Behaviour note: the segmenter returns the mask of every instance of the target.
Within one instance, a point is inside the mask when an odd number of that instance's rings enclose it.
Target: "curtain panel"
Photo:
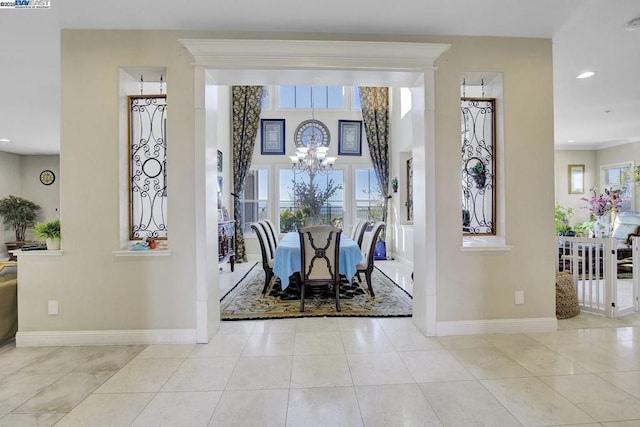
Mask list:
[[[250,168],[260,119],[263,90],[263,86],[232,86],[232,154],[233,176],[235,235],[235,252],[236,262],[247,262],[245,245],[241,227],[242,221],[242,213],[239,195],[243,193],[248,172]]]
[[[382,195],[384,200],[383,205],[383,220],[386,224],[387,220],[389,190],[388,192],[389,182],[389,89],[386,87],[359,87],[362,113],[364,126],[373,167],[379,182]],[[384,240],[384,230],[381,236],[381,240]]]

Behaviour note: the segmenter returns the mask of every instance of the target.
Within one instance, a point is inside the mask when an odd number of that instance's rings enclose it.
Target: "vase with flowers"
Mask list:
[[[605,192],[598,194],[596,187],[590,190],[592,194],[590,198],[582,198],[583,201],[587,202],[586,206],[582,206],[588,209],[592,216],[595,220],[594,225],[594,237],[599,238],[603,238],[608,237],[611,225],[611,214],[621,205],[620,194],[620,190],[611,190],[605,189]]]

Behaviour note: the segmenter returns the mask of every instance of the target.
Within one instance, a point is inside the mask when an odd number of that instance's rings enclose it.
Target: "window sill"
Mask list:
[[[14,250],[10,251],[10,253],[19,257],[22,256],[63,256],[63,250],[34,250],[30,251]]]
[[[478,251],[511,251],[514,246],[507,245],[503,237],[493,236],[481,236],[476,237],[464,237],[462,246],[460,247],[461,251],[477,252]]]
[[[159,250],[126,250],[112,251],[112,254],[117,257],[156,257],[171,256],[171,250]]]

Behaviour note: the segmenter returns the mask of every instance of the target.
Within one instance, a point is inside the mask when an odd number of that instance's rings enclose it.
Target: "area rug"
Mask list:
[[[221,320],[232,320],[272,319],[306,317],[410,317],[412,313],[412,297],[381,271],[376,268],[373,273],[372,281],[375,297],[369,295],[363,274],[363,285],[356,280],[350,285],[346,282],[341,285],[340,294],[341,312],[336,311],[333,291],[311,288],[313,292],[305,298],[305,312],[299,312],[300,305],[297,287],[290,285],[284,292],[281,288],[280,281],[276,278],[266,296],[261,294],[264,282],[265,274],[261,267],[256,264],[230,291],[221,298]]]

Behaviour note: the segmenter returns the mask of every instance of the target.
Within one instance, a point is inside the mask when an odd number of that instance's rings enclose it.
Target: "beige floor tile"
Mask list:
[[[492,345],[497,347],[506,346],[521,346],[538,345],[539,343],[532,338],[524,334],[486,334],[480,336]]]
[[[640,399],[640,372],[636,371],[637,372],[626,372],[606,373],[598,374],[598,376],[609,382],[630,394],[636,398]]]
[[[422,383],[420,386],[427,400],[443,424],[447,426],[458,426],[462,427],[471,426],[517,426],[521,425],[505,408],[502,404],[477,381],[460,381],[456,382]]]
[[[640,419],[636,419],[638,420],[633,420],[618,422],[608,422],[601,424],[604,427],[636,427],[640,426]]]
[[[43,389],[36,395],[18,408],[14,410],[14,413],[40,413],[53,412],[66,413],[70,411],[79,403],[100,386],[116,372],[114,371],[101,371],[93,373],[71,372]]]
[[[236,335],[250,335],[255,327],[255,322],[249,321],[222,321],[219,328],[218,335],[225,335],[229,334]]]
[[[603,349],[596,343],[586,343],[582,344],[551,345],[548,347],[569,359],[575,362],[590,372],[595,373],[612,372],[628,370],[632,370],[634,366],[633,364],[608,352]]]
[[[3,378],[0,382],[0,415],[7,414],[33,397],[41,390],[53,383],[64,375],[64,373],[57,374],[55,373],[46,373],[42,374],[36,373],[19,371]]]
[[[604,350],[608,354],[624,360],[629,364],[629,369],[634,370],[640,370],[640,341],[634,341],[628,340],[626,341],[602,341],[593,343],[599,348]]]
[[[339,330],[338,325],[338,320],[335,318],[317,318],[314,317],[310,318],[302,318],[296,319],[296,332],[330,332]]]
[[[92,346],[90,347],[60,347],[53,351],[43,355],[34,360],[31,364],[21,369],[24,372],[41,373],[53,373],[64,374],[69,372],[90,360],[99,357],[105,350],[99,346]]]
[[[132,425],[135,427],[160,427],[164,426],[168,427],[179,426],[206,426],[209,421],[220,398],[222,392],[217,391],[215,392],[180,392],[158,393],[145,408]]]
[[[189,391],[210,391],[223,390],[228,382],[230,377],[237,362],[237,358],[191,358],[184,361],[162,387],[162,392]]]
[[[635,419],[640,419],[640,400],[623,391],[594,374],[587,374],[583,375],[542,377],[543,381],[598,421],[621,421]]]
[[[536,378],[511,378],[503,379],[480,380],[481,384],[493,394],[519,422],[527,426],[558,425],[588,423],[592,423],[596,420],[591,417],[549,386]]]
[[[550,349],[546,346],[541,345],[539,346],[531,346],[517,347],[513,346],[507,347],[502,347],[500,350],[523,366],[529,371],[537,376],[548,375],[567,375],[587,373],[588,371],[576,363],[568,359],[556,352]]]
[[[470,372],[463,367],[448,351],[442,350],[434,351],[423,351],[403,352],[399,353],[401,358],[409,370],[416,382],[454,381],[474,379]]]
[[[394,384],[413,383],[415,382],[412,376],[397,353],[394,352],[390,353],[347,354],[347,359],[354,385],[371,385]]]
[[[295,335],[294,331],[285,333],[270,333],[254,334],[250,336],[242,352],[242,356],[260,356],[283,355],[293,355]]]
[[[342,342],[346,353],[370,353],[391,352],[395,351],[395,348],[382,329],[369,329],[361,330],[356,329],[350,330],[341,331]]]
[[[402,318],[381,318],[377,319],[378,323],[386,332],[404,330],[417,330],[414,325],[412,317],[404,317]]]
[[[533,374],[499,350],[493,347],[483,347],[485,348],[463,349],[456,349],[450,350],[451,354],[468,370],[478,379],[498,378],[519,377],[524,377],[533,376]]]
[[[290,388],[317,387],[330,387],[349,386],[353,385],[351,376],[345,355],[304,355],[300,356],[294,356],[291,377]]]
[[[0,427],[45,427],[54,426],[62,417],[66,415],[65,413],[54,413],[32,414],[16,414],[12,413],[5,416],[0,419]]]
[[[212,357],[239,357],[241,354],[249,338],[249,335],[241,334],[221,334],[215,336],[206,344],[198,344],[194,350],[190,353],[188,357],[193,358],[203,357],[207,358]]]
[[[148,345],[143,351],[138,354],[137,358],[185,358],[196,348],[197,344],[179,344],[177,345],[164,344],[160,345]]]
[[[403,330],[385,330],[387,336],[393,345],[396,351],[407,351],[430,350],[441,350],[443,348],[436,338],[425,337],[421,332],[414,328],[410,328]]]
[[[116,371],[122,368],[147,347],[143,345],[132,345],[130,346],[109,346],[99,347],[100,351],[91,357],[85,362],[75,368],[72,372],[80,372],[91,373],[103,371]]]
[[[357,331],[364,332],[383,331],[377,319],[373,318],[361,318],[348,317],[344,318],[337,318],[338,328],[341,331]]]
[[[271,319],[273,320],[256,321],[254,327],[252,331],[252,335],[260,334],[265,333],[296,333],[296,319]]]
[[[294,355],[306,355],[329,354],[344,354],[345,352],[340,333],[336,330],[331,332],[299,332],[295,334]]]
[[[558,330],[554,332],[536,333],[530,333],[526,335],[541,344],[575,344],[588,342],[588,330],[584,329],[567,329],[563,330]]]
[[[0,352],[0,374],[10,374],[29,365],[42,356],[55,351],[58,347],[32,347],[16,348],[14,343],[10,346],[8,345],[4,346],[2,352]]]
[[[292,356],[265,356],[253,357],[240,357],[229,380],[226,388],[229,390],[274,389],[287,388],[290,382],[292,367]]]
[[[281,389],[279,390],[254,390],[232,391],[228,390],[223,393],[211,420],[209,426],[244,427],[277,427],[285,425],[287,410],[289,389]]]
[[[416,384],[394,384],[392,385],[356,386],[355,390],[365,425],[372,426],[443,426]]]
[[[85,427],[89,426],[112,427],[130,426],[137,417],[151,400],[155,394],[151,393],[123,393],[121,394],[92,394],[58,422],[55,427]]]
[[[303,426],[308,427],[319,427],[334,426],[355,427],[364,425],[362,419],[353,387],[335,387],[331,388],[320,388],[294,389],[290,391],[286,425],[293,427]]]
[[[183,361],[183,359],[135,359],[115,374],[97,390],[96,393],[113,393],[136,392],[158,392]]]
[[[594,342],[607,341],[619,341],[640,340],[640,327],[636,327],[628,326],[629,327],[607,328],[602,328],[588,329],[584,330],[586,335],[590,341]]]
[[[437,341],[446,349],[466,348],[472,348],[489,347],[492,345],[483,338],[479,336],[473,335],[467,335],[463,336],[449,336],[437,337]]]

